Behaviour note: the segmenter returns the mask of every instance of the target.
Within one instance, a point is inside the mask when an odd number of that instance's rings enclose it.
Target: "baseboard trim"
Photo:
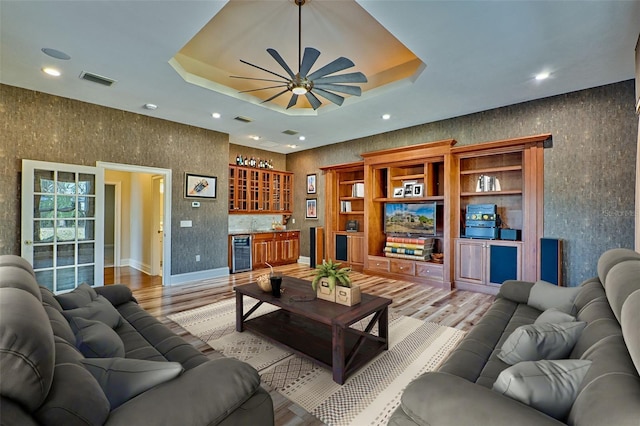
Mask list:
[[[299,256],[297,263],[306,264],[306,265],[310,265],[310,257],[306,256]]]
[[[120,264],[120,266],[127,266],[135,269],[148,275],[151,275],[151,266],[138,261],[133,259],[121,259]]]
[[[213,269],[201,271],[192,272],[181,274],[175,275],[171,275],[169,284],[165,280],[165,285],[169,285],[171,286],[187,284],[196,281],[215,278],[221,277],[229,275],[229,267],[223,267],[221,268]]]

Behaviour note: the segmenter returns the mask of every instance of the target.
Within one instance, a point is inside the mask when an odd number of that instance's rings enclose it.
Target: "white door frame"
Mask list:
[[[121,189],[122,183],[119,181],[105,181],[105,185],[114,185],[114,235],[114,267],[119,267],[121,263],[121,213]]]
[[[160,189],[164,184],[163,176],[157,175],[159,176],[152,176],[152,185],[153,195],[152,199],[153,209],[152,217],[154,228],[152,232],[151,251],[151,265],[150,269],[151,275],[162,275],[163,271],[159,266],[162,262],[162,258],[158,252],[162,251],[157,243],[158,234],[160,233],[156,226],[160,221],[160,214],[158,209],[160,202],[164,197],[158,194],[163,193]],[[163,222],[162,230],[167,223]]]
[[[167,286],[171,284],[170,280],[171,274],[171,212],[172,200],[171,195],[172,169],[167,169],[134,165],[97,161],[95,166],[106,170],[110,170],[133,173],[142,173],[156,175],[162,175],[164,179],[164,226],[162,262],[163,262],[162,271],[162,285]]]

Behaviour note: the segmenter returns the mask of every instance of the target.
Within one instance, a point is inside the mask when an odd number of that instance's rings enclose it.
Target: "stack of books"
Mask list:
[[[403,237],[387,236],[384,251],[385,256],[390,257],[424,261],[430,259],[430,256],[433,250],[434,242],[434,238],[419,237],[415,238],[409,237]]]

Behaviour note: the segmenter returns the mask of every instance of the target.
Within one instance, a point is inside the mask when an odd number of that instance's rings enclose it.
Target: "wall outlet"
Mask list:
[[[199,262],[200,260],[200,255],[196,255],[196,262]]]
[[[295,224],[295,218],[292,218],[292,224]]]

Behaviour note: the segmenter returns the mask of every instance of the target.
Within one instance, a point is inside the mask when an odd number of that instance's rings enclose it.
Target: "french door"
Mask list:
[[[22,222],[21,226],[22,256],[33,265],[38,283],[57,293],[73,290],[81,283],[97,286],[103,286],[104,196],[104,172],[102,168],[28,160],[22,160]]]

